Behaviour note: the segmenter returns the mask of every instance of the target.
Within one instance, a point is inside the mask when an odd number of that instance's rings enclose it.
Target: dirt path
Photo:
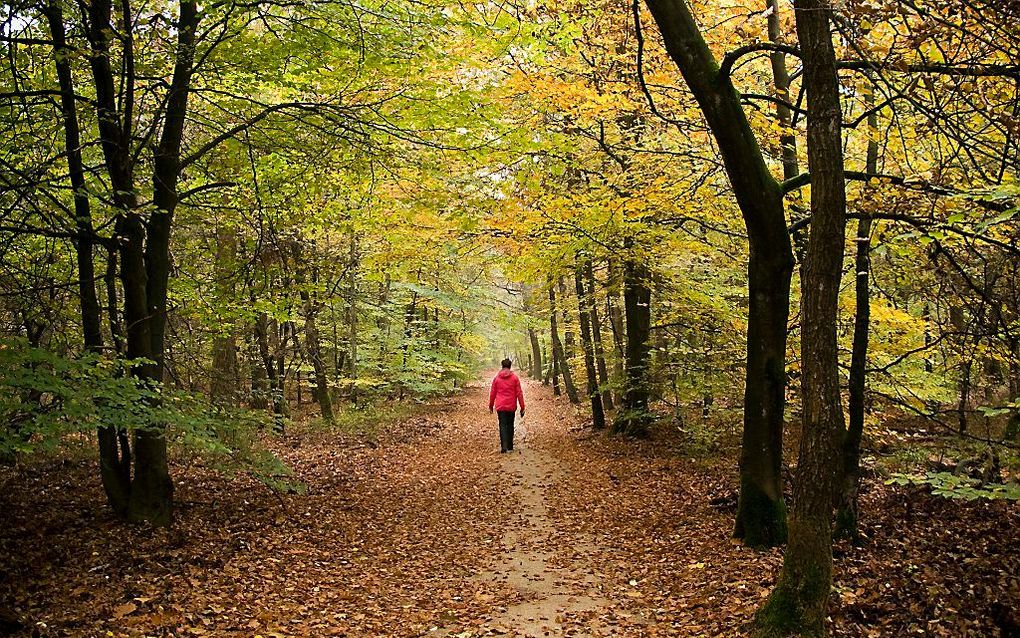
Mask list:
[[[605,624],[599,620],[609,605],[588,561],[565,559],[558,550],[566,545],[575,553],[590,550],[590,539],[558,530],[549,513],[550,488],[567,479],[567,474],[557,460],[547,449],[548,440],[566,437],[571,420],[563,417],[564,406],[550,398],[547,388],[525,381],[529,405],[526,422],[518,424],[515,451],[500,456],[499,474],[509,487],[506,499],[513,517],[502,538],[503,550],[493,559],[491,567],[475,576],[476,581],[508,585],[517,594],[518,602],[498,607],[497,612],[481,629],[492,633],[528,637],[572,635],[579,637],[604,635]],[[487,430],[491,424],[483,423],[482,427]]]

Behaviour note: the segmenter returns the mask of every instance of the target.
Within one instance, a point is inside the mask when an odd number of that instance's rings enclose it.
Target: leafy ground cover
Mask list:
[[[728,636],[740,635],[777,576],[782,553],[748,550],[730,539],[736,485],[733,458],[724,444],[715,456],[689,455],[683,434],[665,431],[645,442],[594,436],[573,417],[572,406],[530,383],[527,435],[513,455],[499,455],[494,420],[484,411],[485,391],[481,386],[421,408],[412,416],[373,429],[372,436],[297,427],[276,445],[307,491],[279,496],[252,480],[228,482],[197,466],[179,468],[179,521],[168,531],[126,526],[108,515],[89,460],[51,459],[1,474],[0,505],[6,521],[0,531],[0,597],[15,635],[66,636]],[[1020,512],[1014,503],[937,499],[921,488],[889,485],[878,476],[867,480],[862,502],[864,538],[859,545],[838,544],[830,631],[837,636],[1014,636],[1018,628],[1015,609],[1020,598]]]

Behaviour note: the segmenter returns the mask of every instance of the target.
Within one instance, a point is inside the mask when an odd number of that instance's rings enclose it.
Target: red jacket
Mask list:
[[[521,382],[517,376],[509,369],[502,369],[493,380],[490,391],[489,406],[491,411],[494,406],[496,411],[515,411],[518,403],[523,412],[525,405]]]

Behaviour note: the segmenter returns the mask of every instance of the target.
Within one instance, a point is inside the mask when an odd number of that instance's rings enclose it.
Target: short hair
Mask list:
[[[508,369],[512,367],[512,362],[510,358],[506,358],[502,360],[501,364],[502,368]]]

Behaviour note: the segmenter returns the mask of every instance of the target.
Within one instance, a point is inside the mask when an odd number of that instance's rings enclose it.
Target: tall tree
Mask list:
[[[575,264],[574,275],[578,307],[581,343],[584,357],[586,374],[586,391],[592,407],[593,429],[602,430],[606,425],[604,408],[598,382],[595,360],[595,353],[590,320],[590,307],[593,301],[592,290],[585,291],[582,260],[579,256]]]
[[[550,319],[550,336],[552,345],[554,370],[553,377],[554,395],[558,386],[557,373],[562,376],[563,386],[570,402],[576,404],[580,402],[579,396],[573,381],[569,364],[565,358],[564,348],[559,335],[557,316],[556,294],[553,281],[550,277],[549,281]]]
[[[78,273],[79,301],[84,347],[93,352],[100,352],[103,346],[101,310],[96,290],[96,280],[93,250],[95,242],[91,205],[86,188],[79,119],[77,110],[75,88],[71,67],[72,51],[67,43],[63,12],[60,0],[50,0],[43,9],[52,39],[53,57],[59,83],[61,112],[64,135],[64,152],[68,166],[69,180],[74,193],[74,210],[76,231],[75,250]],[[109,504],[118,516],[127,516],[131,459],[130,445],[125,431],[117,426],[101,425],[97,431],[101,479]],[[109,314],[112,337],[117,341],[119,334],[116,318],[116,282],[107,281],[110,303]],[[114,273],[115,263],[111,258],[107,274]]]
[[[173,217],[178,201],[177,187],[181,169],[181,154],[193,68],[196,31],[200,18],[196,1],[181,0],[173,30],[176,35],[172,74],[158,118],[163,126],[154,147],[152,169],[152,212],[147,214],[139,197],[135,174],[139,158],[133,147],[135,73],[130,2],[121,4],[123,29],[114,26],[112,0],[98,0],[83,6],[85,34],[90,46],[90,62],[101,143],[114,206],[117,211],[115,227],[119,242],[120,271],[123,294],[127,357],[149,361],[134,368],[134,374],[143,380],[159,381],[163,380],[168,282],[170,273],[170,236]],[[152,423],[134,430],[132,446],[133,474],[120,477],[126,483],[117,489],[128,494],[126,517],[162,526],[171,523],[173,485],[169,472],[164,424]],[[127,87],[122,100],[117,88],[117,77],[111,62],[111,50],[114,39],[124,37],[122,86]],[[101,463],[120,463],[121,459],[102,459]],[[101,455],[109,449],[101,445]]]
[[[626,329],[625,385],[620,409],[611,427],[614,433],[632,436],[645,436],[652,418],[648,410],[649,390],[647,375],[650,355],[651,302],[650,271],[641,258],[633,254],[633,240],[629,237],[624,246],[628,254],[624,264],[623,281],[624,308]]]
[[[712,55],[685,0],[646,0],[669,53],[694,96],[716,140],[731,185],[746,226],[749,247],[748,274],[749,305],[744,400],[744,420],[740,465],[740,492],[734,534],[750,546],[768,546],[782,543],[786,537],[786,512],[782,489],[782,449],[786,380],[785,364],[790,285],[794,260],[791,241],[787,229],[782,188],[769,170],[730,78],[731,60],[722,67]]]
[[[864,212],[858,221],[855,243],[855,254],[853,271],[855,286],[855,314],[848,384],[848,417],[847,432],[843,445],[843,469],[838,497],[835,534],[836,538],[847,537],[856,540],[858,536],[858,496],[860,480],[860,451],[864,428],[867,381],[867,368],[870,322],[870,262],[872,217]],[[866,174],[878,175],[879,142],[874,136],[878,128],[878,111],[875,107],[874,91],[869,91],[865,104],[870,111],[867,119],[869,136],[866,153]]]
[[[830,28],[830,6],[827,0],[797,0],[795,5],[797,31],[801,49],[808,111],[807,138],[808,166],[811,178],[811,224],[804,270],[802,313],[802,377],[803,425],[793,504],[789,525],[789,540],[779,580],[756,619],[756,629],[759,636],[823,636],[832,576],[832,513],[842,444],[845,431],[839,373],[837,339],[838,300],[844,255],[846,202],[839,81]]]

